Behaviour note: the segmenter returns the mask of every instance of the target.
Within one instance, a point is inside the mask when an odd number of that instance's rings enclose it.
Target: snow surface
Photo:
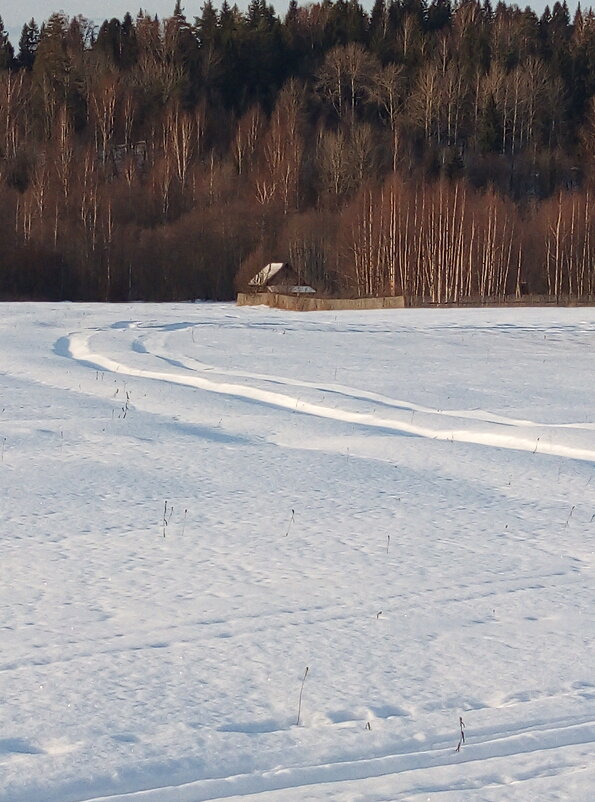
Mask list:
[[[247,799],[260,802],[420,800],[593,800],[595,791],[595,410],[595,309],[409,310],[305,314],[219,305],[124,306],[4,304],[0,318],[0,802],[192,802]],[[467,739],[458,753],[460,715]]]

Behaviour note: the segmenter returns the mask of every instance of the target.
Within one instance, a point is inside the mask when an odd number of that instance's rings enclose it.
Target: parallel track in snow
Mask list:
[[[470,736],[459,752],[454,749],[452,737],[442,735],[422,748],[368,758],[273,769],[266,771],[193,781],[175,786],[168,786],[88,799],[81,802],[207,802],[254,797],[265,802],[281,799],[307,799],[308,789],[315,790],[317,799],[323,786],[328,799],[357,799],[358,783],[365,783],[366,799],[387,800],[408,799],[417,794],[445,791],[443,782],[434,786],[433,771],[440,770],[441,774],[450,768],[457,771],[449,791],[479,790],[501,784],[504,771],[507,787],[535,778],[535,774],[525,775],[522,763],[523,756],[552,752],[556,754],[556,765],[550,772],[562,774],[566,768],[576,771],[576,762],[571,758],[566,762],[563,752],[574,747],[592,747],[595,742],[595,721],[591,717],[562,719],[556,722],[532,722],[530,728],[522,729],[484,731]],[[386,796],[381,787],[393,789],[392,795]],[[375,783],[380,780],[379,795],[375,795]],[[406,788],[406,797],[400,796],[399,791]]]
[[[379,394],[332,385],[321,385],[259,374],[221,370],[189,360],[175,363],[185,372],[134,367],[91,348],[94,331],[70,333],[55,350],[94,369],[125,376],[170,383],[287,410],[293,413],[328,419],[361,427],[439,440],[466,443],[498,448],[534,452],[595,463],[595,449],[565,442],[564,432],[595,432],[595,422],[548,424],[496,415],[479,410],[440,410],[388,398]],[[301,387],[314,390],[326,397],[330,395],[337,401],[337,405],[303,400],[295,394],[222,379],[207,378],[204,372],[217,373],[223,377],[246,378],[288,387]],[[370,402],[390,410],[392,414],[364,411],[342,408],[338,405],[342,398],[355,402]],[[136,347],[150,358],[164,358]]]

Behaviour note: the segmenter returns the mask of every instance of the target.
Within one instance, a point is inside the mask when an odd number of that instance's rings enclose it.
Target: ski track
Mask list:
[[[101,655],[119,655],[158,648],[166,648],[211,639],[215,640],[228,636],[231,629],[235,638],[293,629],[297,625],[330,624],[353,621],[354,613],[346,611],[343,605],[316,605],[308,608],[280,610],[260,613],[256,619],[253,615],[238,615],[228,619],[198,619],[165,629],[153,628],[148,639],[123,638],[121,634],[87,643],[79,640],[77,649],[70,647],[67,654],[62,653],[60,657],[44,656],[41,649],[34,659],[0,663],[0,673],[43,666],[64,664]],[[547,580],[558,579],[563,585],[572,584],[572,578],[561,572],[553,572],[548,575],[525,576],[515,581],[500,579],[483,582],[474,587],[472,583],[463,587],[453,585],[440,588],[438,593],[435,588],[407,594],[408,603],[424,604],[427,598],[440,606],[473,602],[521,593],[532,590],[545,589]],[[385,617],[393,608],[398,608],[399,596],[387,596],[384,611]]]
[[[355,760],[272,769],[267,771],[217,778],[208,778],[178,785],[147,789],[89,799],[84,802],[179,802],[215,802],[222,799],[241,798],[257,795],[274,800],[275,792],[288,790],[301,795],[307,788],[323,785],[333,785],[349,782],[351,790],[354,783],[365,781],[369,791],[369,781],[390,776],[407,783],[409,795],[427,790],[433,772],[454,765],[464,765],[469,776],[467,781],[459,779],[457,785],[449,786],[451,790],[478,789],[477,778],[472,774],[477,764],[481,771],[492,771],[491,778],[507,775],[506,780],[499,779],[503,785],[522,781],[522,769],[516,779],[509,759],[554,751],[558,757],[565,749],[580,746],[592,746],[595,742],[595,720],[587,719],[563,721],[554,726],[549,723],[533,724],[530,731],[499,732],[495,730],[473,735],[473,740],[466,743],[458,754],[453,747],[452,738],[443,736],[424,749]],[[420,778],[417,782],[411,775],[419,772]],[[445,790],[442,783],[436,790]]]
[[[188,373],[169,372],[133,367],[104,354],[93,351],[89,345],[94,332],[75,332],[56,344],[55,351],[91,368],[125,376],[166,382],[288,410],[292,412],[375,429],[445,441],[468,443],[491,447],[534,452],[595,463],[595,448],[582,448],[553,440],[552,434],[564,429],[595,430],[595,423],[578,423],[544,424],[532,421],[504,417],[481,411],[443,411],[386,398],[382,395],[336,386],[324,386],[260,374],[226,371],[196,363],[175,361],[175,366],[184,368]],[[356,401],[361,400],[372,401],[394,409],[411,413],[411,420],[383,417],[372,412],[359,412],[302,400],[294,395],[231,382],[213,380],[196,374],[196,368],[202,371],[213,370],[222,375],[264,380],[285,386],[307,387],[323,393],[332,393]],[[479,431],[464,427],[444,428],[443,421],[450,418],[482,424]],[[523,432],[522,428],[539,430],[549,434],[549,440],[536,436],[531,432]],[[429,425],[422,425],[412,422],[415,412],[427,419]],[[136,348],[137,352],[147,354],[146,349]]]
[[[212,372],[218,375],[257,380],[286,387],[308,388],[324,394],[331,394],[358,401],[370,401],[383,406],[409,412],[415,412],[448,417],[520,427],[537,427],[542,428],[595,430],[595,423],[562,423],[550,424],[498,415],[481,410],[444,410],[411,403],[406,401],[393,399],[381,394],[347,387],[339,384],[323,384],[253,372],[223,369],[188,357],[181,359],[174,359],[147,348],[143,341],[136,339],[132,342],[131,350],[158,358],[175,367],[180,367],[186,370],[196,372]]]
[[[481,724],[468,722],[467,742],[455,753],[457,733],[441,722],[423,735],[407,727],[419,711],[442,711],[443,701],[431,698],[416,703],[368,708],[375,732],[377,719],[407,725],[395,737],[343,754],[339,745],[329,753],[288,758],[287,765],[268,764],[248,773],[238,761],[227,774],[216,764],[202,768],[199,760],[171,774],[171,764],[154,753],[133,778],[106,774],[53,786],[43,798],[43,776],[34,802],[229,802],[252,798],[256,802],[356,802],[392,802],[448,796],[448,800],[511,799],[539,799],[538,781],[551,777],[559,783],[549,793],[565,787],[560,779],[591,771],[595,752],[595,684],[577,682],[551,687],[536,679],[534,685],[510,687],[510,692],[468,698],[462,715],[484,712]],[[121,320],[102,328],[78,330],[54,342],[54,353],[87,367],[121,376],[167,383],[368,430],[519,451],[531,452],[595,463],[594,423],[546,423],[494,414],[483,410],[441,410],[342,385],[310,382],[278,375],[220,368],[183,355],[174,360],[152,334],[173,332],[204,324],[185,322],[163,325]],[[229,637],[237,648],[319,624],[326,633],[351,624],[358,612],[341,604],[309,604],[303,599],[296,608],[282,602],[275,608],[237,612],[224,618],[207,614],[191,616],[183,622],[90,638],[81,633],[74,642],[59,649],[49,641],[35,645],[35,652],[5,654],[0,669],[6,679],[35,668],[61,666],[131,653],[174,650],[191,643],[197,649]],[[484,625],[486,612],[481,603],[520,594],[556,589],[560,598],[573,595],[578,575],[545,563],[536,568],[526,562],[510,577],[479,568],[477,581],[450,578],[446,569],[438,583],[421,580],[399,592],[383,592],[384,621],[402,611],[402,604],[421,610],[434,605]],[[74,753],[78,745],[23,738],[16,734],[0,740],[0,802],[12,802],[2,788],[2,763],[25,761],[29,758]],[[299,745],[301,732],[292,716],[265,719],[236,712],[237,717],[211,729],[237,736],[293,731]],[[356,703],[352,708],[324,710],[314,727],[363,730],[366,719]],[[472,332],[546,332],[550,337],[595,333],[595,324],[585,331],[559,325],[545,328],[504,324],[474,327]],[[117,342],[120,349],[148,365],[138,367],[92,342],[110,329],[132,334],[131,342]],[[286,322],[258,321],[246,325],[290,329]],[[236,314],[227,314],[225,326],[246,328]],[[30,426],[11,423],[13,433],[29,434]],[[112,739],[134,744],[136,735],[115,735]],[[434,330],[456,330],[457,325],[434,326]],[[167,364],[167,370],[154,369],[154,360]],[[309,391],[310,401],[299,398],[298,390]],[[565,546],[556,544],[552,553],[559,557]],[[37,435],[57,435],[49,430],[37,429]],[[482,635],[489,651],[492,635]],[[170,425],[194,427],[176,419]],[[210,725],[204,724],[206,736],[211,737]],[[215,438],[226,443],[225,433]],[[227,438],[236,443],[241,435]],[[295,329],[306,330],[309,322]],[[585,445],[577,438],[584,433]]]

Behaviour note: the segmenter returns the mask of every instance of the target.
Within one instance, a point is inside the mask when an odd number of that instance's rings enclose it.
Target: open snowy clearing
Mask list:
[[[595,309],[431,310],[299,314],[227,305],[128,306],[4,304],[0,321],[0,635],[0,802],[192,802],[249,799],[255,802],[386,802],[390,800],[593,800],[595,782]],[[462,716],[466,739],[457,753]]]

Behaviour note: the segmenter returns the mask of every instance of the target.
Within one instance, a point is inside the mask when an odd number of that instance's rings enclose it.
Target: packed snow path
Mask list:
[[[408,402],[394,400],[378,394],[331,384],[323,385],[275,376],[220,369],[205,365],[193,359],[173,360],[147,347],[150,337],[136,337],[130,342],[132,350],[162,359],[182,368],[186,372],[162,371],[130,366],[91,349],[90,344],[93,334],[76,333],[59,342],[56,351],[92,367],[126,376],[158,380],[251,401],[301,413],[369,427],[451,441],[475,443],[537,452],[540,445],[540,435],[535,434],[534,429],[539,428],[544,436],[539,450],[543,453],[595,461],[595,449],[572,445],[584,442],[584,430],[595,430],[595,425],[588,422],[545,424],[527,420],[518,420],[478,410],[464,411],[432,409]],[[344,399],[353,402],[368,402],[367,407],[373,405],[372,411],[358,411],[339,406]],[[327,399],[327,404],[308,402],[295,392],[305,393],[307,389]],[[240,384],[203,377],[206,371],[235,379],[246,378],[248,383]],[[554,441],[559,429],[578,429],[577,436],[571,439],[566,431]],[[267,388],[271,386],[294,390],[294,394],[283,393]],[[466,422],[455,430],[452,419]],[[392,418],[385,417],[387,408],[396,412]],[[128,327],[136,331],[140,324],[129,322]],[[265,384],[264,388],[254,385],[255,380]]]
[[[243,799],[289,802],[305,800],[591,800],[595,786],[595,480],[595,310],[430,310],[303,315],[226,305],[120,306],[7,304],[0,321],[0,512],[2,547],[0,603],[0,802],[192,802]],[[467,738],[458,752],[461,716]]]

